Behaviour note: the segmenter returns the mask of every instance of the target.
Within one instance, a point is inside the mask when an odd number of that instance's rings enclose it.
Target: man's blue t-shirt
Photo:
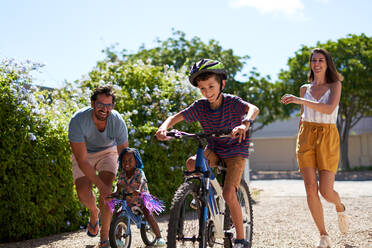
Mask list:
[[[86,107],[76,112],[73,116],[69,124],[68,138],[72,142],[85,142],[88,153],[95,153],[106,149],[116,145],[121,145],[128,141],[128,134],[127,127],[124,121],[121,116],[117,111],[113,110],[111,112],[107,119],[105,130],[101,133],[97,128],[92,118],[93,110],[91,107]]]

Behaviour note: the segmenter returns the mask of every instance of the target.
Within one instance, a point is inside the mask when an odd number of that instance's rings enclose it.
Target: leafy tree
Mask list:
[[[280,84],[275,84],[271,82],[269,77],[262,77],[254,68],[248,76],[247,81],[239,84],[239,91],[234,93],[254,104],[261,110],[257,118],[258,122],[255,123],[253,127],[253,132],[259,130],[278,119],[285,119],[289,118],[292,111],[291,107],[287,105],[285,106],[280,103],[280,98],[285,92],[283,88]]]
[[[112,62],[125,61],[130,61],[134,63],[140,60],[150,64],[166,68],[171,67],[178,72],[184,66],[188,68],[195,62],[203,58],[209,58],[218,60],[223,62],[228,73],[228,78],[225,92],[237,95],[248,101],[253,103],[259,107],[261,111],[258,120],[259,124],[255,125],[254,130],[260,129],[272,122],[279,117],[281,119],[289,117],[290,107],[279,105],[282,89],[275,84],[271,83],[269,77],[263,77],[253,68],[245,81],[241,82],[235,79],[236,74],[241,71],[249,57],[248,55],[240,56],[234,55],[233,49],[223,49],[216,40],[211,40],[207,43],[202,42],[197,36],[187,41],[185,33],[178,31],[173,31],[173,37],[169,38],[165,41],[157,40],[157,46],[147,50],[143,45],[137,53],[129,54],[125,49],[120,52],[116,51],[116,46],[109,47],[105,50],[108,60]],[[187,68],[184,72],[188,75],[189,72]]]
[[[372,115],[372,90],[371,86],[372,82],[372,39],[364,34],[358,35],[351,34],[334,42],[330,40],[325,43],[317,42],[316,47],[321,47],[329,51],[339,72],[343,75],[344,79],[342,86],[342,94],[339,107],[339,113],[337,121],[337,126],[340,134],[342,163],[344,169],[350,169],[348,154],[348,143],[349,133],[352,127],[356,125],[362,118]],[[281,86],[289,92],[299,95],[299,87],[307,81],[307,74],[309,67],[309,58],[311,51],[314,47],[304,46],[296,52],[294,57],[290,58],[288,61],[289,70],[282,70],[280,74]]]
[[[249,56],[238,56],[234,54],[232,49],[223,49],[217,41],[212,39],[207,44],[201,41],[200,37],[194,37],[190,40],[187,40],[184,32],[173,30],[173,36],[164,41],[158,39],[156,40],[157,46],[147,50],[143,45],[137,53],[129,54],[125,49],[118,53],[115,51],[116,47],[114,46],[110,47],[105,50],[106,55],[112,62],[120,60],[136,62],[136,61],[141,60],[151,64],[163,67],[165,65],[172,66],[177,71],[181,69],[184,65],[188,68],[194,63],[204,58],[208,58],[218,60],[223,62],[228,74],[229,82],[226,90],[228,91],[235,88],[235,90],[239,88],[238,82],[234,79],[236,75],[243,67],[246,62],[249,58]]]

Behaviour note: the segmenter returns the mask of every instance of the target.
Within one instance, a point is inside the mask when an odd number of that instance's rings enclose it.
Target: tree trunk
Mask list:
[[[340,143],[341,146],[340,147],[341,168],[348,170],[350,169],[350,166],[348,154],[348,143],[349,133],[347,132],[342,134],[344,135],[343,136]]]
[[[340,138],[340,150],[341,168],[345,170],[351,169],[350,168],[350,166],[348,154],[348,145],[349,133],[351,126],[351,120],[347,115],[345,119],[344,119],[339,116],[337,122],[337,127],[339,132]]]

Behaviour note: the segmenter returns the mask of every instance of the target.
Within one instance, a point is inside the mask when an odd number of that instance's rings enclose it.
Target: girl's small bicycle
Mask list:
[[[175,130],[167,132],[167,136],[175,138],[192,138],[198,140],[198,145],[195,171],[184,172],[184,181],[175,193],[170,210],[170,218],[168,226],[168,238],[167,247],[171,248],[180,247],[188,247],[198,245],[199,248],[212,247],[217,244],[227,248],[231,248],[233,238],[235,234],[235,229],[231,219],[228,207],[225,202],[222,196],[225,173],[225,166],[223,163],[217,167],[217,173],[222,175],[222,186],[220,185],[208,164],[204,156],[204,152],[203,139],[210,137],[227,137],[231,132],[231,130],[206,134],[191,134]],[[252,200],[248,186],[243,179],[237,192],[237,198],[242,210],[245,237],[251,244],[253,231],[253,219]]]
[[[118,203],[115,204],[115,208],[110,226],[109,237],[110,244],[112,248],[129,248],[131,245],[132,236],[131,229],[131,223],[135,224],[140,231],[141,237],[144,243],[148,246],[153,245],[156,241],[156,236],[148,223],[144,218],[143,212],[140,208],[136,207],[131,209],[128,205],[126,201],[126,197],[133,195],[130,193],[125,193],[121,194],[116,194],[109,197],[110,198],[114,198]]]

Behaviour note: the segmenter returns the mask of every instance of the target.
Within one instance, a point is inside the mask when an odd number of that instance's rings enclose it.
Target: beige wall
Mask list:
[[[250,155],[250,170],[297,170],[297,164],[295,152],[296,137],[285,137],[281,138],[252,138],[254,151]],[[372,165],[372,133],[367,134],[357,135],[351,135],[349,138],[349,158],[351,167],[360,166],[368,166]]]
[[[355,135],[350,136],[349,141],[349,158],[351,166],[351,167],[358,166],[371,166],[372,164],[372,133],[367,134]]]

